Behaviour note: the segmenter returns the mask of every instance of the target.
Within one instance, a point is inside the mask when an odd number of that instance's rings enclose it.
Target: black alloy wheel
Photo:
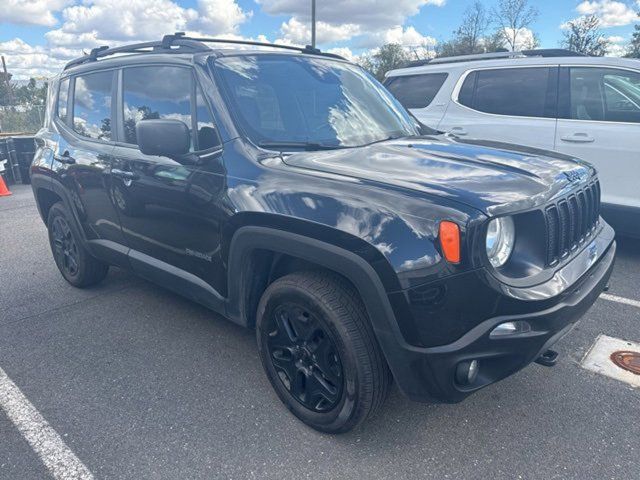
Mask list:
[[[79,250],[68,223],[62,216],[57,216],[53,219],[51,236],[52,234],[53,252],[56,262],[64,274],[73,277],[77,275],[79,267]]]
[[[294,303],[284,303],[275,309],[266,326],[269,358],[284,386],[297,401],[312,411],[323,412],[330,410],[336,406],[341,397],[343,385],[343,368],[334,343],[329,334],[323,327],[315,316],[302,306]]]

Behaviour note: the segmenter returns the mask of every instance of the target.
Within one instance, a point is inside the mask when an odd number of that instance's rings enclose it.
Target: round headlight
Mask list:
[[[515,241],[515,227],[512,217],[501,217],[493,219],[489,223],[486,238],[486,252],[491,264],[497,268],[503,266],[507,261],[512,252]]]

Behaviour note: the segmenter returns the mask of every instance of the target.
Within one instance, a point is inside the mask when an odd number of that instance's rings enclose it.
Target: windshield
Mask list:
[[[387,139],[413,135],[417,134],[415,124],[404,109],[378,82],[360,68],[343,62],[321,58],[270,54],[227,56],[214,60],[214,67],[221,77],[226,96],[242,128],[254,143],[267,148],[276,149],[356,147]]]

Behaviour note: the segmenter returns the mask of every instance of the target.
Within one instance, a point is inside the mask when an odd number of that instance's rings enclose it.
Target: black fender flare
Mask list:
[[[247,327],[246,315],[243,311],[244,285],[246,285],[246,275],[250,274],[245,267],[251,253],[254,249],[263,249],[297,257],[336,272],[349,280],[359,292],[365,306],[375,334],[399,388],[410,397],[415,397],[414,389],[425,382],[416,378],[415,370],[410,367],[420,349],[407,343],[401,332],[386,291],[377,273],[369,263],[357,254],[335,245],[294,233],[262,226],[246,226],[238,229],[232,238],[228,261],[228,280],[227,317]]]

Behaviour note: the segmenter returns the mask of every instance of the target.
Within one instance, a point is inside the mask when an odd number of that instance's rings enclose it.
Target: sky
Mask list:
[[[181,31],[200,35],[248,39],[304,45],[310,43],[310,0],[0,0],[0,54],[5,56],[8,68],[16,79],[51,76],[59,72],[66,62],[99,45],[113,45],[160,39],[163,34]],[[413,52],[418,48],[432,48],[437,43],[449,39],[460,22],[464,11],[474,0],[317,0],[317,18],[318,44],[324,50],[332,51],[353,59],[385,43],[400,43]],[[538,20],[530,27],[539,37],[542,48],[557,48],[562,37],[563,24],[580,16],[594,14],[600,18],[603,32],[612,42],[611,55],[621,55],[639,20],[640,0],[529,0],[539,11]],[[490,12],[496,0],[482,1]],[[522,39],[527,38],[532,32],[523,32]]]

